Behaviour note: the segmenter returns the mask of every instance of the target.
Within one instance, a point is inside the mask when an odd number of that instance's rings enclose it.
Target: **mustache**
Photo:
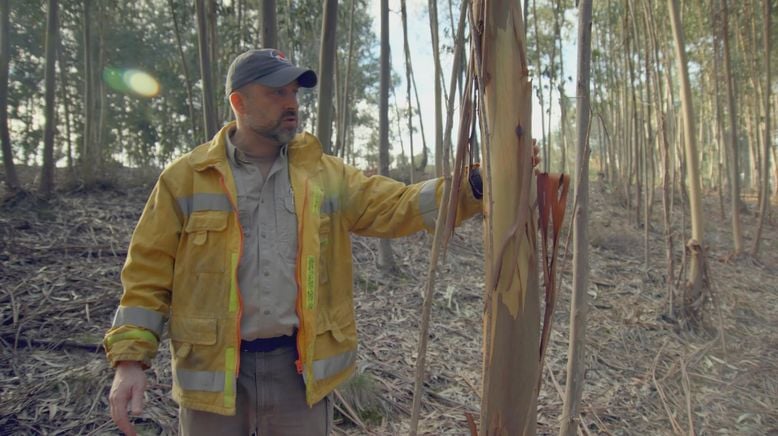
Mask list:
[[[289,116],[297,117],[297,111],[293,110],[287,110],[282,113],[281,118],[282,118],[291,117]]]

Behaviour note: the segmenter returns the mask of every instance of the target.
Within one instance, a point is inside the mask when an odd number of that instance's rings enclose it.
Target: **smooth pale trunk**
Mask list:
[[[484,147],[485,227],[485,265],[487,274],[485,300],[483,389],[481,409],[481,435],[531,435],[536,433],[539,357],[539,304],[536,247],[536,225],[532,208],[535,190],[531,166],[531,101],[532,89],[527,68],[524,25],[519,3],[509,1],[486,1],[482,11],[477,2],[475,10],[483,12],[484,30],[481,49],[484,92],[484,107],[486,140],[482,142]]]

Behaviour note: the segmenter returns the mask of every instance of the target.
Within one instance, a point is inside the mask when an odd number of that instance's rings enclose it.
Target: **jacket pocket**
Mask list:
[[[355,320],[353,316],[353,311],[349,310],[342,310],[331,312],[324,310],[317,312],[317,336],[327,336],[339,343],[349,341],[356,342],[356,333]]]
[[[195,318],[175,316],[171,316],[169,325],[170,337],[174,355],[179,359],[187,359],[194,346],[214,346],[217,342],[217,330],[218,324],[216,318]]]
[[[184,265],[191,267],[193,272],[224,272],[227,257],[227,229],[229,217],[229,211],[206,211],[194,211],[189,218],[184,229],[186,237],[186,244],[182,246],[184,250],[179,252],[178,258],[184,261]]]

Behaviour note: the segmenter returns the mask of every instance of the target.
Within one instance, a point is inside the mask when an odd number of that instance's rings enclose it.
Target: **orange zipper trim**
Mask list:
[[[301,263],[302,255],[302,242],[304,231],[305,217],[308,203],[309,193],[309,182],[306,178],[305,184],[303,205],[301,209],[303,214],[299,217],[298,228],[298,241],[296,265],[297,270],[295,276],[297,284],[297,292],[296,311],[298,316],[299,324],[296,343],[297,347],[298,357],[295,362],[297,373],[303,375],[303,353],[304,349],[301,344],[304,342],[305,334],[303,311],[303,296],[301,275],[302,267]]]
[[[236,357],[235,377],[239,376],[240,362],[240,352],[241,333],[240,322],[241,320],[243,307],[242,296],[238,279],[238,269],[243,253],[244,235],[239,218],[239,212],[237,204],[233,199],[226,185],[223,174],[217,170],[220,175],[220,184],[228,199],[233,209],[240,236],[238,259],[235,269],[231,271],[237,292],[238,306],[236,321],[236,325],[237,339],[236,348],[238,352],[235,353]]]

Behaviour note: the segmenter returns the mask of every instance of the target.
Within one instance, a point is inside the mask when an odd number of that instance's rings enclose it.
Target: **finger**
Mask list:
[[[142,384],[140,385],[137,384],[132,387],[132,395],[130,408],[132,415],[140,415],[143,409],[144,395],[144,388]]]
[[[114,422],[121,431],[127,435],[132,436],[136,434],[134,429],[129,420],[127,408],[130,392],[129,388],[124,392],[119,392],[119,388],[113,387],[110,398],[111,410],[111,415]]]

